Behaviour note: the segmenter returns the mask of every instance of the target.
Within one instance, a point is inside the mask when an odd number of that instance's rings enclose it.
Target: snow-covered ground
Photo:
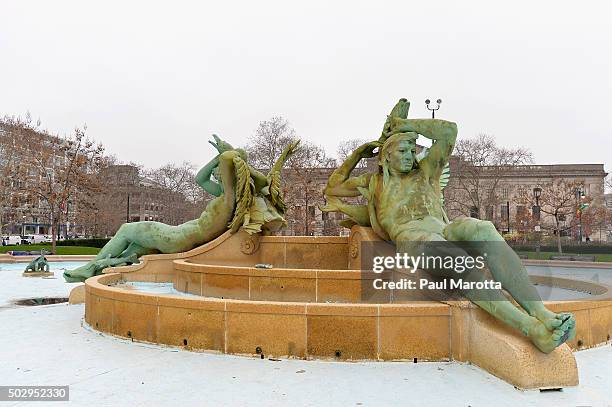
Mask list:
[[[50,271],[54,273],[54,276],[44,277],[23,277],[22,274],[28,263],[0,263],[0,310],[9,307],[14,307],[13,302],[18,299],[38,297],[68,297],[71,289],[83,283],[66,283],[63,277],[64,270],[77,268],[85,262],[50,262]]]
[[[261,406],[288,405],[293,406],[350,405],[379,406],[401,405],[432,406],[609,406],[612,399],[612,348],[608,346],[576,353],[580,375],[580,386],[553,392],[520,391],[474,366],[456,363],[347,363],[293,360],[274,361],[226,355],[188,352],[174,348],[135,343],[100,334],[82,326],[83,305],[58,304],[49,306],[7,309],[0,311],[0,385],[69,385],[71,405],[118,406],[141,406],[162,405]]]
[[[580,377],[580,386],[551,392],[519,391],[475,366],[457,363],[422,363],[386,362],[348,363],[317,361],[287,360],[276,361],[209,353],[196,353],[175,348],[136,343],[101,334],[83,326],[84,305],[57,304],[37,307],[0,307],[0,385],[70,385],[70,405],[119,406],[195,405],[228,406],[316,406],[327,405],[350,406],[388,406],[392,405],[417,406],[612,406],[612,349],[610,345],[576,353]],[[0,269],[0,304],[10,304],[12,299],[40,296],[67,296],[74,284],[64,284],[59,270],[54,279],[23,278],[20,269],[12,271]],[[0,405],[41,405],[38,403],[18,403],[0,402]],[[54,406],[68,403],[54,402]]]

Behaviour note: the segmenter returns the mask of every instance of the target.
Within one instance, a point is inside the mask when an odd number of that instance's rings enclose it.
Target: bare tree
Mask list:
[[[298,150],[288,161],[283,171],[282,178],[282,187],[288,207],[286,217],[294,233],[309,235],[315,233],[315,225],[317,205],[324,203],[322,191],[328,175],[326,169],[335,166],[335,160],[327,156],[324,149],[305,140],[301,140]],[[256,168],[265,171],[272,167],[284,148],[289,144],[298,140],[295,130],[290,126],[289,122],[281,117],[274,117],[269,120],[261,122],[258,128],[246,147],[250,164]]]
[[[278,116],[266,121],[261,121],[253,136],[249,138],[247,146],[245,148],[249,156],[249,163],[254,167],[260,169],[270,169],[285,147],[289,144],[297,140],[295,130],[290,126],[289,122],[282,117]]]
[[[298,150],[289,162],[288,168],[283,175],[283,180],[286,199],[289,207],[287,215],[288,222],[292,223],[294,232],[306,235],[313,235],[315,231],[316,212],[319,205],[324,205],[323,189],[329,173],[328,169],[336,166],[335,160],[327,156],[323,148],[307,141],[302,141]]]
[[[458,140],[454,150],[454,158],[451,164],[451,176],[449,185],[445,189],[445,200],[450,213],[472,216],[493,221],[493,210],[501,200],[500,190],[502,175],[514,166],[533,162],[532,154],[527,149],[519,147],[515,148],[506,148],[497,145],[493,136],[482,134],[475,138]]]
[[[180,164],[169,163],[158,168],[144,171],[144,176],[157,184],[162,188],[172,192],[176,192],[187,195],[192,184],[194,177],[195,165],[186,161]]]
[[[28,136],[41,124],[32,125],[30,114],[26,114],[26,119],[22,119],[18,117],[8,116],[0,118],[0,236],[2,233],[2,229],[16,220],[20,206],[20,201],[27,198],[26,186],[27,168],[23,161],[27,150],[27,147],[31,141]]]
[[[570,181],[560,178],[556,178],[552,182],[539,185],[542,190],[541,195],[538,201],[541,213],[550,216],[543,216],[540,224],[542,228],[553,232],[557,237],[558,252],[562,254],[561,237],[562,232],[572,229],[575,225],[575,215],[577,212],[579,204],[576,199],[576,191],[582,184],[576,181]],[[536,205],[536,201],[531,188],[521,187],[518,191],[516,198],[516,202],[532,207]],[[567,221],[572,214],[572,222]]]
[[[582,211],[580,215],[580,222],[584,232],[585,236],[589,236],[599,232],[599,240],[602,241],[603,239],[602,233],[607,230],[610,213],[609,209],[602,205],[590,205]]]
[[[163,200],[164,210],[164,217],[168,223],[176,223],[197,217],[205,209],[206,205],[213,197],[204,191],[195,181],[196,169],[195,165],[189,162],[184,162],[178,165],[170,163],[156,169],[144,171],[145,176],[167,192]]]
[[[536,226],[539,224],[537,217],[531,212],[526,208],[526,210],[521,211],[516,214],[515,222],[516,228],[522,238],[523,242],[526,243],[529,236],[530,232],[534,231]]]
[[[85,135],[86,126],[82,128],[76,128],[73,135],[63,138],[51,135],[47,132],[36,132],[32,134],[34,143],[30,148],[31,171],[34,173],[33,182],[29,190],[45,203],[48,211],[52,237],[52,252],[55,253],[56,239],[62,219],[67,217],[70,204],[76,207],[85,207],[85,203],[91,202],[94,194],[100,187],[97,169],[102,163],[103,146],[96,144]]]
[[[352,153],[355,150],[360,146],[366,143],[369,140],[361,139],[348,139],[350,140],[340,141],[337,151],[339,162],[344,162]],[[357,164],[356,168],[363,168],[367,167],[367,162],[364,158]]]
[[[603,229],[606,234],[606,241],[611,238],[612,238],[612,208],[606,207]],[[600,230],[600,235],[601,233],[601,228]],[[600,239],[601,241],[601,236]]]

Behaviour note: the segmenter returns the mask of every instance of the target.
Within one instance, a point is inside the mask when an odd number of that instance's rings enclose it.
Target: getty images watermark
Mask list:
[[[555,276],[555,268],[537,266],[528,270],[518,256],[508,256],[508,245],[504,241],[494,242],[473,241],[465,242],[433,241],[422,242],[414,241],[400,241],[395,244],[389,242],[373,241],[361,241],[358,248],[352,246],[350,254],[355,260],[359,255],[361,301],[365,303],[381,303],[411,301],[462,301],[468,296],[471,301],[501,301],[507,293],[502,284],[509,279],[516,279],[530,280],[535,288],[521,291],[521,301],[564,300],[574,300],[578,294],[570,289],[559,288],[560,280],[564,275]],[[501,277],[506,276],[506,280],[496,278],[496,272],[501,272]]]
[[[437,270],[448,278],[433,280],[429,278],[422,277],[417,280],[406,278],[395,279],[390,281],[382,278],[376,278],[372,280],[373,288],[379,290],[422,290],[426,289],[435,290],[457,289],[468,290],[502,289],[501,282],[493,280],[471,281],[460,278],[461,274],[467,271],[471,272],[478,271],[482,272],[486,267],[485,261],[487,254],[477,256],[465,255],[428,255],[424,253],[414,256],[403,253],[397,253],[393,255],[372,257],[372,272],[379,274],[388,271],[408,272],[414,274],[418,270]]]

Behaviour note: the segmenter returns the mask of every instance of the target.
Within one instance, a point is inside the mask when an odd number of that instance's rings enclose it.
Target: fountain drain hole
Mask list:
[[[45,298],[37,297],[29,298],[17,300],[14,301],[14,304],[24,306],[37,306],[55,304],[64,303],[68,302],[68,298],[64,297],[49,297]]]

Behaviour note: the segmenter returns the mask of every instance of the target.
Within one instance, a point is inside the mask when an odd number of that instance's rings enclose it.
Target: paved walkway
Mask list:
[[[580,386],[553,392],[521,391],[471,365],[456,363],[347,363],[293,360],[274,361],[226,355],[189,352],[174,348],[135,343],[100,334],[82,326],[83,305],[57,305],[7,309],[0,311],[0,324],[3,332],[0,338],[0,385],[70,385],[70,405],[121,406],[144,406],[174,404],[178,406],[199,405],[223,406],[228,405],[253,406],[288,405],[295,406],[350,405],[379,406],[399,405],[432,406],[610,406],[612,402],[612,347],[607,346],[576,353],[580,375]]]

